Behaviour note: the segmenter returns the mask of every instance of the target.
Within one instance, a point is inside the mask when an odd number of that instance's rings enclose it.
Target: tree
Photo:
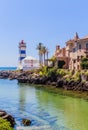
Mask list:
[[[37,47],[37,49],[39,52],[39,61],[40,65],[44,64],[45,66],[45,59],[47,55],[47,67],[48,65],[48,48],[45,47],[45,45],[44,47],[42,43],[39,43]]]
[[[41,54],[42,53],[44,57],[43,62],[44,60],[44,66],[45,64],[45,60],[46,48],[45,46],[42,46],[41,50]]]
[[[81,63],[80,64],[82,69],[88,69],[88,58],[84,57],[81,59]]]
[[[47,67],[48,65],[48,52],[49,54],[48,48],[46,48],[46,52],[47,62]]]
[[[55,56],[52,56],[50,60],[51,62],[52,60],[52,66],[54,67],[57,60]]]
[[[42,50],[41,52],[43,44],[41,43],[39,43],[37,47],[37,49],[39,52],[39,60],[40,66],[42,63]]]

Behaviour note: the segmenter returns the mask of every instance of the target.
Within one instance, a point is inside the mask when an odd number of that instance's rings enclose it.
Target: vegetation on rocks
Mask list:
[[[23,83],[38,84],[47,85],[51,85],[58,88],[62,88],[66,90],[84,91],[88,91],[88,71],[87,69],[81,70],[83,71],[78,71],[63,69],[58,69],[56,66],[54,67],[41,66],[41,68],[33,70],[16,72],[16,71],[13,73],[9,72],[5,72],[0,74],[0,77],[3,78],[16,79],[19,81],[17,82]]]
[[[88,69],[88,58],[84,57],[83,57],[81,61],[81,65],[82,69]]]
[[[11,126],[10,122],[9,122],[5,119],[0,118],[0,130],[14,130]]]

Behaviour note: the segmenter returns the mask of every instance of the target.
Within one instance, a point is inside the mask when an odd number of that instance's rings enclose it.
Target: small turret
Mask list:
[[[56,47],[56,51],[60,49],[60,46],[58,44]]]
[[[74,41],[77,41],[79,38],[77,31],[74,37]]]

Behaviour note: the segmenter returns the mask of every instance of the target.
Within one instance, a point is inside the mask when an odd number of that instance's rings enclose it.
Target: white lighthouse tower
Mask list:
[[[20,67],[21,65],[22,67],[22,61],[26,56],[26,43],[22,40],[19,44],[19,69]]]

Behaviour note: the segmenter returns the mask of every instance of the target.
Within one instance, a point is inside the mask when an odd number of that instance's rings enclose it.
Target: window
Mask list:
[[[81,44],[79,44],[79,49],[81,49]]]
[[[84,56],[81,56],[81,60],[83,57]]]
[[[86,43],[86,49],[88,49],[88,43]]]
[[[77,58],[77,62],[79,62],[80,57],[78,55]]]
[[[76,50],[76,48],[73,48],[73,52],[77,51]]]
[[[76,60],[73,60],[73,63],[76,63]]]

